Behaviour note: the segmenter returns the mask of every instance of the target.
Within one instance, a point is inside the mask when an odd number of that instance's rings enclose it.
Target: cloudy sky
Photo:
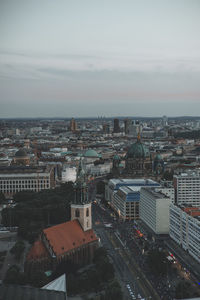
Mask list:
[[[47,117],[112,116],[120,115],[133,116],[151,116],[200,115],[200,0],[194,0],[41,0],[0,0],[0,117]]]

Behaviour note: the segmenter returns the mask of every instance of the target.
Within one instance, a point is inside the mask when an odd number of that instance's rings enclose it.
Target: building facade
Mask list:
[[[172,200],[160,191],[159,188],[157,188],[145,187],[141,189],[140,202],[139,209],[140,219],[156,234],[168,234],[169,232],[169,207],[172,201]]]
[[[195,206],[200,207],[200,172],[198,171],[191,171],[187,173],[183,173],[179,175],[175,175],[173,179],[175,194],[175,203],[178,205],[184,205],[186,202],[188,206]]]
[[[170,229],[169,231],[170,237],[184,249],[188,251],[188,253],[200,263],[200,208],[198,207],[180,207],[176,205],[172,204],[170,206]]]
[[[140,193],[141,187],[147,186],[151,186],[160,187],[159,183],[156,182],[150,179],[111,179],[106,187],[105,192],[106,193],[105,197],[106,199],[110,204],[114,211],[118,214],[121,219],[125,221],[125,220],[138,219],[139,217],[139,209]]]
[[[151,175],[152,173],[152,161],[150,153],[148,148],[141,142],[140,136],[138,133],[138,137],[136,143],[132,144],[129,148],[125,157],[125,168],[124,173],[130,176],[138,177],[142,177]]]
[[[55,170],[54,166],[34,166],[36,167],[30,166],[10,166],[8,167],[0,167],[0,191],[7,197],[12,197],[15,193],[23,191],[31,191],[38,192],[44,189],[49,189],[55,187]]]

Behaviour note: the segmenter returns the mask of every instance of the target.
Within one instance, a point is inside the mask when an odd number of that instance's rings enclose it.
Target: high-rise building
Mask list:
[[[145,187],[141,189],[140,199],[139,210],[140,219],[156,234],[168,234],[169,232],[169,207],[172,202],[172,199],[168,197],[158,189],[156,188],[149,187]]]
[[[164,115],[162,118],[162,124],[163,126],[167,126],[168,124],[168,120],[167,116]]]
[[[110,127],[108,123],[104,123],[103,126],[103,133],[105,134],[109,134],[110,132]]]
[[[199,207],[200,205],[200,173],[197,171],[188,171],[190,172],[179,174],[181,175],[174,175],[173,181],[174,185],[175,193],[175,203],[178,205],[182,205],[186,204],[189,206],[195,206]]]
[[[132,120],[130,119],[125,119],[124,122],[124,130],[126,135],[130,133],[129,130],[130,132],[130,128],[132,124]]]
[[[73,117],[70,122],[70,131],[74,132],[77,131],[78,128],[77,123]]]
[[[119,119],[114,119],[114,124],[113,133],[119,133],[120,132]]]
[[[200,246],[199,248],[200,242],[200,208],[198,207],[178,207],[177,205],[171,204],[170,207],[170,227],[169,234],[172,239],[186,250],[187,250],[190,255],[193,256],[200,264]]]

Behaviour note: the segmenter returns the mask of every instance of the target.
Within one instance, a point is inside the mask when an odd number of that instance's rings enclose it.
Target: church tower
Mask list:
[[[86,183],[85,173],[83,169],[82,160],[80,160],[78,168],[77,173],[76,181],[74,185],[75,191],[75,196],[74,203],[71,204],[71,220],[77,219],[82,227],[84,231],[86,231],[92,229],[91,208],[91,204],[88,199],[88,191]]]

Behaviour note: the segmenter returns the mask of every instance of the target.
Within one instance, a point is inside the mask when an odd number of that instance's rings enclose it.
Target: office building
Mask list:
[[[139,211],[140,191],[141,187],[147,186],[151,186],[160,187],[159,183],[149,179],[112,179],[110,180],[109,180],[108,184],[105,189],[105,195],[106,199],[110,204],[112,207],[123,220],[137,219],[139,216]]]
[[[169,233],[171,238],[185,250],[187,250],[190,255],[194,257],[200,264],[200,208],[198,207],[180,207],[176,205],[172,204],[170,206],[170,228]]]
[[[114,124],[113,133],[119,133],[120,132],[119,119],[114,119]]]
[[[158,189],[160,188],[145,187],[141,189],[140,199],[139,210],[140,219],[156,234],[168,234],[169,232],[169,207],[172,202],[173,201]]]
[[[180,206],[180,205],[184,205],[186,202],[188,206],[195,206],[199,207],[200,205],[200,172],[198,171],[188,171],[187,173],[183,173],[179,175],[175,175],[173,178],[174,187],[175,191],[175,203]]]

